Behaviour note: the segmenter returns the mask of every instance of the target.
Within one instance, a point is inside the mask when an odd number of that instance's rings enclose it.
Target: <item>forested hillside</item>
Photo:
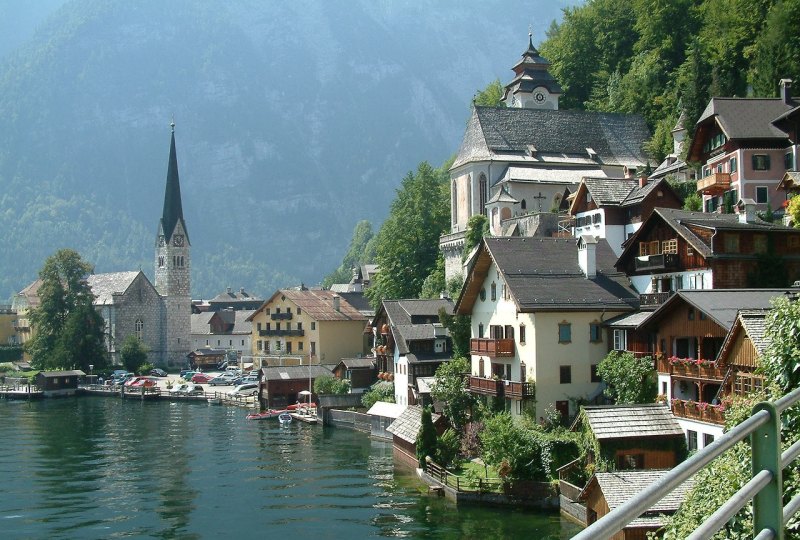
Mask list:
[[[564,4],[518,0],[475,2],[467,10],[459,0],[408,3],[343,0],[297,2],[169,0],[86,0],[11,2],[0,7],[1,29],[15,30],[0,38],[0,187],[0,296],[7,298],[33,280],[47,257],[63,246],[75,249],[100,272],[141,268],[152,277],[154,241],[163,198],[169,140],[169,124],[174,114],[184,211],[192,245],[192,295],[202,298],[241,285],[263,297],[279,286],[318,283],[345,254],[354,225],[365,218],[377,226],[386,217],[396,188],[420,160],[442,163],[458,145],[474,90],[497,78],[506,79],[527,42],[528,23],[533,22],[537,42]]]
[[[683,109],[690,130],[712,96],[737,96],[776,97],[780,78],[790,78],[800,84],[800,0],[592,0],[578,7],[565,9],[562,21],[551,26],[540,48],[541,53],[553,63],[552,72],[566,91],[560,102],[562,108],[585,108],[589,110],[642,113],[655,133],[649,149],[658,162],[673,148],[670,133]]]

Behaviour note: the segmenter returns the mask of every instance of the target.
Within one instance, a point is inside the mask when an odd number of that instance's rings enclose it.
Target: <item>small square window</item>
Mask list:
[[[559,343],[571,343],[571,324],[565,322],[558,325],[558,337]]]
[[[560,366],[560,384],[571,384],[571,366],[567,365],[565,366]]]
[[[311,323],[311,330],[316,330],[316,323],[317,322],[313,321]]]
[[[765,204],[769,202],[768,187],[764,186],[756,186],[756,203],[761,204]]]
[[[758,171],[765,171],[770,170],[770,156],[766,154],[754,154],[752,157],[752,166],[753,170]]]
[[[689,451],[693,451],[698,449],[698,443],[697,432],[692,430],[687,430],[687,446]]]

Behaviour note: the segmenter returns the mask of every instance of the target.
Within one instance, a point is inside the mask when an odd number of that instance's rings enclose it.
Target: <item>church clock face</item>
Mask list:
[[[546,96],[541,92],[537,92],[534,96],[535,101],[538,103],[542,103],[546,100]]]
[[[175,235],[173,239],[173,242],[174,246],[178,247],[182,247],[184,244],[184,236],[182,235]]]

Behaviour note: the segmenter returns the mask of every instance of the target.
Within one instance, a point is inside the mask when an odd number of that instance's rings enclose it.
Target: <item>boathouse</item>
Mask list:
[[[78,386],[79,379],[85,376],[84,372],[80,370],[70,370],[68,371],[45,371],[41,372],[36,375],[36,384],[43,392],[44,397],[49,397],[70,396],[76,394]]]

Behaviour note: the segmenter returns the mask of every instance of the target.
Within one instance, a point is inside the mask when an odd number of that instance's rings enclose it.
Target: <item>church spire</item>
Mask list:
[[[177,224],[180,221],[188,238],[182,211],[182,206],[179,177],[176,153],[174,130],[175,125],[174,120],[171,124],[171,138],[166,185],[161,223],[163,234],[166,240],[170,240]]]
[[[558,109],[558,100],[563,91],[560,85],[549,72],[550,63],[546,58],[542,57],[532,42],[532,32],[529,28],[529,44],[527,49],[523,52],[522,57],[512,68],[515,74],[514,79],[506,85],[502,100],[510,107],[544,109]]]

